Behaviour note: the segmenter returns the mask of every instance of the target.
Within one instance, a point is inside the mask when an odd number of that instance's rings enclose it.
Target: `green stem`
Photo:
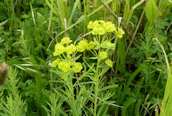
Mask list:
[[[97,63],[96,71],[94,79],[95,86],[94,90],[95,88],[95,95],[94,108],[94,116],[98,115],[97,114],[97,99],[99,90],[98,85],[99,87],[99,70],[100,60],[98,56]],[[98,52],[99,54],[100,50],[100,48]]]
[[[97,103],[98,91],[98,79],[97,82],[95,84],[95,97],[94,110],[94,116],[97,116]]]
[[[70,103],[70,106],[72,111],[72,115],[74,116],[78,116],[81,115],[77,112],[78,110],[77,111],[76,101],[74,97],[75,97],[73,85],[72,81],[72,77],[68,77],[70,78],[66,81],[68,87],[71,94],[68,95],[68,97],[70,100],[69,99]]]

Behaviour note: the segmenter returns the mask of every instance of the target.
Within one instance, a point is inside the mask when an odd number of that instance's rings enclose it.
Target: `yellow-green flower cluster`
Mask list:
[[[87,27],[88,29],[92,29],[92,34],[95,35],[102,35],[106,33],[107,32],[115,32],[117,30],[114,24],[111,23],[113,22],[107,22],[109,21],[105,22],[104,20],[95,20],[97,21],[92,22],[94,21],[90,21]]]
[[[106,66],[107,64],[110,68],[111,67],[113,66],[113,62],[109,59],[106,59],[108,60],[105,60]]]
[[[82,52],[86,50],[90,50],[94,48],[96,45],[96,43],[92,41],[88,42],[88,41],[84,39],[80,41],[76,47],[78,52]]]
[[[76,46],[73,44],[71,44],[72,40],[68,37],[64,37],[60,42],[55,45],[55,50],[53,54],[53,56],[57,56],[59,57],[52,62],[52,67],[59,67],[57,68],[64,72],[67,72],[72,70],[73,71],[76,73],[80,72],[82,69],[83,68],[81,63],[80,62],[76,62],[72,60],[72,54],[74,54],[76,52],[84,52],[85,50],[89,50],[93,49],[96,45],[96,43],[92,41],[88,42],[88,41],[84,39],[79,42]],[[62,54],[62,58],[61,56]]]
[[[76,50],[76,46],[72,45],[74,44],[69,44],[71,45],[67,46],[65,50],[67,54],[73,54]]]
[[[64,72],[68,72],[68,71],[72,70],[76,73],[80,72],[82,69],[83,68],[81,63],[79,62],[73,62],[62,60],[61,60],[57,58],[57,59],[52,62],[52,66],[54,67],[58,66],[58,70],[59,69]]]
[[[110,59],[106,59],[108,58],[108,52],[102,51],[100,53],[99,51],[98,57],[100,60],[104,60],[105,58],[105,64],[109,66],[110,67],[114,66],[113,65],[113,63]]]
[[[90,42],[89,42],[87,46],[87,50],[89,50],[93,49],[96,45],[96,43],[92,41]]]
[[[74,44],[69,44],[73,41],[69,39],[71,38],[67,37],[64,37],[61,41],[61,42],[56,44],[55,46],[55,50],[53,54],[53,56],[57,56],[62,54],[66,52],[67,54],[71,54],[75,52],[76,50],[76,46],[72,45]]]
[[[115,32],[117,37],[120,38],[122,38],[125,33],[123,29],[119,28],[117,28],[119,29]]]
[[[57,59],[52,62],[52,67],[55,67],[59,64],[60,60],[58,57]]]
[[[103,35],[108,32],[110,33],[111,32],[115,32],[115,33],[118,38],[122,38],[125,33],[123,29],[119,28],[116,28],[114,24],[113,23],[108,21],[106,22],[103,20],[98,20],[94,21],[90,21],[87,27],[87,28],[92,30],[92,34],[95,35]]]
[[[57,56],[64,53],[65,51],[65,47],[62,45],[58,43],[55,45],[55,50],[53,54],[55,56]]]
[[[78,45],[75,47],[77,47],[77,51],[80,52],[82,52],[86,50],[88,45],[88,41],[84,39],[80,40],[82,41],[79,41]]]
[[[158,39],[155,37],[151,39],[154,41],[156,41]]]
[[[70,63],[69,63],[65,61],[62,61],[58,63],[58,68],[64,72],[68,72],[70,69]]]
[[[81,71],[82,69],[82,64],[79,62],[75,62],[73,65],[73,71],[76,73]]]
[[[65,37],[61,40],[60,44],[62,44],[62,45],[71,43],[72,41],[69,37]]]
[[[108,53],[106,52],[99,52],[99,57],[98,55],[99,59],[101,59],[102,60],[107,58],[108,57]]]
[[[106,48],[110,49],[115,50],[115,44],[110,42],[111,41],[106,41],[104,47],[105,48]]]

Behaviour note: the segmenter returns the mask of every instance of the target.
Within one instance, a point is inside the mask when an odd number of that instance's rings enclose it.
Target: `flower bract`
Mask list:
[[[92,34],[95,35],[102,35],[106,33],[105,29],[102,27],[94,27],[92,31]]]
[[[116,36],[119,38],[122,38],[125,33],[123,29],[119,28],[118,29],[116,32]]]
[[[70,69],[70,64],[68,62],[62,61],[58,63],[58,68],[64,72],[68,72]]]
[[[70,45],[66,47],[66,52],[67,54],[71,54],[75,52],[76,50],[76,46],[75,46],[72,44],[70,44]]]
[[[115,50],[115,46],[114,43],[112,43],[109,41],[107,42],[106,43],[107,48],[109,48],[113,50]]]
[[[102,59],[106,59],[108,57],[108,53],[106,52],[101,52],[99,53],[99,57],[102,61]]]
[[[106,32],[113,32],[117,30],[115,26],[112,22],[106,22],[106,24],[104,24],[104,29],[105,27]]]
[[[113,62],[111,60],[107,59],[106,61],[105,59],[106,66],[107,64],[110,68],[111,67],[113,66]]]
[[[88,43],[87,50],[89,50],[93,49],[96,45],[96,43],[92,41]]]
[[[55,45],[55,50],[53,54],[55,56],[57,56],[65,52],[65,47],[62,45],[58,43]]]
[[[155,37],[151,39],[154,40],[154,41],[158,39]]]
[[[80,72],[82,69],[83,68],[81,63],[79,62],[75,62],[73,67],[73,71],[76,73]]]
[[[61,60],[57,58],[57,59],[52,62],[52,67],[56,67],[60,61]]]
[[[87,40],[84,39],[80,41],[76,47],[77,47],[77,51],[80,52],[82,52],[86,50],[88,45],[88,44]]]
[[[106,33],[107,32],[115,32],[117,30],[114,24],[113,23],[108,21],[106,22],[103,20],[97,20],[95,21],[90,21],[87,27],[88,29],[92,29],[92,34],[95,35],[102,35]]]
[[[71,43],[72,41],[69,37],[65,37],[62,39],[61,40],[60,44],[62,44],[62,45]]]

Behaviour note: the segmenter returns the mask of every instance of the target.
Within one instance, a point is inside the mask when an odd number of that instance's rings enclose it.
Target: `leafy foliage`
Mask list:
[[[133,116],[137,116],[158,115],[154,110],[160,111],[162,116],[165,112],[161,111],[162,107],[166,112],[170,111],[167,107],[171,105],[171,101],[167,102],[162,98],[166,96],[171,97],[168,93],[168,89],[171,82],[169,78],[171,77],[168,65],[168,60],[171,62],[172,58],[172,42],[171,44],[172,30],[171,26],[172,19],[171,8],[172,4],[170,0],[127,0],[123,1],[117,0],[37,0],[4,0],[0,2],[0,63],[7,62],[10,66],[10,70],[8,74],[8,78],[4,86],[0,87],[0,115],[5,116],[9,115],[24,116],[40,116],[81,115],[108,116],[112,115]],[[71,73],[62,73],[71,77],[67,80],[63,80],[61,71],[62,67],[58,68],[51,67],[51,63],[56,60],[53,56],[54,46],[61,41],[65,37],[70,37],[73,42],[74,46],[84,39],[86,43],[96,42],[95,50],[84,51],[82,55],[78,52],[71,56],[78,62],[82,62],[83,67]],[[97,20],[114,23],[117,27],[115,32],[107,34],[103,37],[104,32],[100,28],[101,22],[98,22],[99,26],[99,32],[95,29],[91,30],[87,28],[88,22]],[[96,54],[104,58],[109,57],[108,61],[98,63]],[[66,60],[67,55],[65,52],[59,59]],[[107,42],[113,43],[113,47],[108,46]],[[84,47],[82,41],[79,48]],[[125,31],[119,31],[122,27]],[[164,58],[166,53],[168,59]],[[104,67],[108,64],[109,67]],[[101,55],[97,54],[101,52]],[[106,49],[106,51],[101,51]]]

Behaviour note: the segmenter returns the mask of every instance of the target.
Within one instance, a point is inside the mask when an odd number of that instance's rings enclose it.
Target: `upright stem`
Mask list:
[[[99,87],[99,68],[100,60],[98,56],[97,63],[96,72],[94,78],[95,89],[94,87],[95,91],[95,95],[94,108],[94,116],[97,116],[97,100],[99,89],[98,85]],[[100,50],[100,48],[98,52],[99,54]]]
[[[99,81],[98,79],[96,83],[95,81],[95,97],[94,110],[94,116],[97,116],[97,103],[98,91],[98,81]]]
[[[69,89],[70,93],[68,96],[69,100],[71,104],[70,105],[72,112],[71,112],[73,116],[77,116],[81,115],[77,112],[78,110],[77,109],[75,97],[73,86],[72,79],[70,76],[69,78],[66,82]]]

